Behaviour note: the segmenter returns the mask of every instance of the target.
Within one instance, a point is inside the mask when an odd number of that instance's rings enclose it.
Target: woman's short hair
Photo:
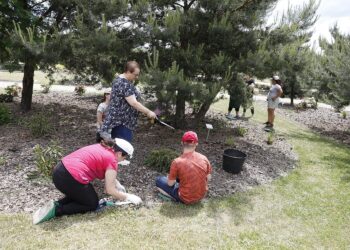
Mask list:
[[[103,102],[107,101],[106,100],[106,96],[111,94],[109,93],[111,92],[105,92],[103,95]]]
[[[137,68],[139,68],[140,70],[140,68],[139,64],[135,61],[128,61],[125,65],[124,70],[125,74],[127,72],[133,73],[136,69]]]

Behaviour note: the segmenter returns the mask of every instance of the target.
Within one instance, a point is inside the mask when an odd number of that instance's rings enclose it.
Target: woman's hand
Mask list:
[[[153,111],[149,111],[147,114],[147,117],[151,119],[155,119],[157,116]]]
[[[140,112],[144,113],[146,115],[151,119],[155,119],[156,118],[156,114],[152,111],[147,108],[139,102],[137,101],[135,96],[134,95],[130,95],[132,96],[125,97],[126,100],[130,106],[131,106]]]
[[[131,194],[127,193],[126,196],[125,202],[126,201],[128,201],[136,205],[140,204],[142,203],[142,199],[139,197],[133,194]]]

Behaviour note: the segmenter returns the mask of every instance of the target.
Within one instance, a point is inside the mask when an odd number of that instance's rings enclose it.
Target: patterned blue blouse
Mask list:
[[[140,97],[140,93],[133,84],[126,79],[121,77],[117,77],[117,78],[113,80],[112,85],[111,98],[110,100],[108,113],[104,122],[101,129],[103,131],[107,131],[117,126],[122,125],[126,127],[131,130],[134,130],[137,124],[138,112],[136,109],[129,105],[125,98],[134,94],[136,98],[139,102]]]

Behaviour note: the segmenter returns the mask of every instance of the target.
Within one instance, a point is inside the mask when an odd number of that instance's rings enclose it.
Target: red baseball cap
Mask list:
[[[185,132],[182,138],[182,142],[193,143],[198,143],[198,137],[196,133],[192,131],[188,131],[186,132]]]

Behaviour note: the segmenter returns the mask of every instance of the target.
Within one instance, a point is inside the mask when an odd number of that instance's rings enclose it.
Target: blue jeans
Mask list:
[[[168,180],[167,177],[163,176],[158,176],[156,179],[156,186],[164,191],[172,197],[178,202],[182,202],[179,197],[178,192],[179,187],[179,183],[177,181],[173,186],[169,186],[167,183]]]
[[[114,140],[114,138],[118,138],[123,139],[131,143],[132,141],[133,135],[132,130],[129,129],[123,125],[119,125],[119,126],[114,127],[111,132],[111,136]]]

